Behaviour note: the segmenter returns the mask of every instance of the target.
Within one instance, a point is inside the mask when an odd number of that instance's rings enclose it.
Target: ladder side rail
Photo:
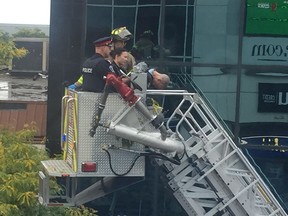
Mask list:
[[[193,99],[191,95],[187,96],[187,94],[183,99],[183,100],[175,110],[175,111],[172,115],[178,114],[178,115],[182,116],[180,120],[177,125],[179,129],[179,127],[182,120],[185,119],[185,121],[191,128],[195,134],[200,134],[205,137],[206,140],[207,138],[207,131],[215,129],[215,128],[207,118],[202,112],[198,112],[198,113],[202,119],[205,124],[204,128],[203,126],[202,128],[197,121],[191,113],[191,112],[194,108],[197,112],[197,104]],[[189,108],[183,113],[181,109],[185,102],[189,102],[190,104]],[[195,127],[192,127],[191,124],[188,119],[190,119],[197,127],[198,130],[195,130]],[[204,129],[206,127],[209,129]]]
[[[218,212],[219,205],[220,206],[224,204],[221,200],[225,198],[227,202],[229,200],[233,197],[233,195],[227,187],[225,183],[219,179],[218,175],[214,172],[200,181],[196,180],[202,176],[201,172],[203,172],[207,166],[207,164],[201,158],[197,158],[193,157],[195,164],[194,166],[198,168],[198,172],[190,182],[185,183],[179,190],[184,191],[185,191],[185,196],[189,197],[189,201],[191,198],[191,193],[193,193],[197,192],[196,187],[197,189],[197,184],[199,188],[198,191],[201,190],[203,188],[204,184],[211,192],[210,194],[215,194],[212,196],[210,196],[209,200],[213,199],[217,201],[213,211],[209,210],[213,212]],[[205,200],[207,201],[206,197],[208,194],[206,193],[203,194],[199,193],[198,196],[202,196],[202,199],[196,199],[195,198],[193,206],[196,203],[201,206],[204,207]],[[231,206],[231,207],[235,213],[235,215],[241,215],[240,212],[244,212],[242,208],[239,204],[234,202]],[[228,209],[232,212],[230,206],[226,208]],[[221,202],[222,204],[217,204],[218,202],[220,203]],[[201,184],[199,187],[199,183],[201,183]],[[192,188],[194,188],[194,191],[193,190]],[[213,182],[213,184],[210,183]]]
[[[168,119],[166,123],[166,127],[171,130],[172,130],[169,125],[173,123],[170,122],[175,118],[176,119],[179,119],[175,116],[178,114],[181,115],[181,114],[183,115],[181,110],[180,107],[182,107],[184,103],[186,100],[183,98],[173,112]]]
[[[72,96],[68,95],[66,95],[62,97],[61,104],[61,148],[65,150],[64,147],[65,149],[65,140],[66,142],[65,136],[67,132],[66,130],[67,129],[67,125],[64,124],[68,122],[66,121],[67,117],[67,100]],[[66,128],[65,127],[66,125]]]
[[[206,181],[209,180],[210,184],[212,184],[214,188],[214,190],[217,194],[219,203],[209,210],[205,215],[206,216],[214,215],[217,213],[219,214],[221,211],[221,215],[225,213],[229,213],[229,215],[233,215],[238,216],[243,215],[247,216],[247,212],[239,202],[237,201],[229,203],[230,204],[224,207],[226,208],[220,208],[225,205],[225,203],[229,202],[229,200],[233,199],[234,195],[231,192],[227,184],[220,179],[218,174],[216,171],[212,171],[206,178],[205,177]]]
[[[168,179],[172,179],[173,178],[181,172],[188,166],[190,165],[188,161],[189,160],[186,160],[184,161],[179,165],[175,167],[173,165],[174,169],[171,171],[170,171],[168,175],[167,174]],[[167,161],[166,163],[168,163]]]
[[[257,180],[261,181],[261,179],[254,176],[250,169],[247,166],[242,160],[237,160],[237,163],[235,162],[236,160],[235,160],[232,162],[234,167],[236,167],[235,163],[236,164],[239,166],[240,163],[240,171],[236,169],[235,168],[235,172],[233,173],[227,171],[226,167],[221,167],[223,168],[218,167],[218,164],[216,164],[216,171],[221,175],[223,179],[227,179],[226,182],[229,182],[228,176],[231,176],[235,178],[237,175],[238,177],[238,184],[236,180],[234,188],[237,188],[237,186],[242,185],[250,185],[254,178],[255,179],[259,179]],[[271,202],[270,198],[268,199],[264,199],[264,197],[271,197],[271,195],[267,195],[265,191],[262,191],[261,193],[257,190],[256,189],[256,194],[260,196],[264,205],[266,203],[271,203]],[[238,191],[232,190],[233,188],[231,181],[230,183],[231,189],[236,197],[237,193],[238,195]],[[237,149],[237,154],[238,158],[240,158],[238,155],[239,149]],[[228,162],[228,167],[230,167],[230,171],[232,166],[229,165],[229,164]],[[213,163],[214,162],[210,160],[210,162],[212,162]],[[225,170],[225,172],[223,172],[221,171]],[[263,185],[261,183],[261,182],[259,184]],[[265,190],[268,191],[269,193],[269,190]],[[246,170],[244,169],[245,167],[246,169]],[[245,181],[242,180],[244,179]],[[273,210],[273,205],[272,208]]]
[[[259,179],[255,179],[252,175],[252,177],[246,175],[246,174],[242,175],[239,173],[235,175],[230,174],[232,173],[226,174],[225,166],[219,166],[216,170],[219,175],[222,176],[223,181],[227,183],[228,184],[229,182],[229,187],[234,195],[234,197],[237,197],[238,202],[242,204],[245,209],[252,214],[257,212],[262,214],[265,212],[265,213],[270,212],[270,213],[276,209],[280,209],[275,205],[274,205],[272,200],[266,195],[264,191],[262,191],[262,193],[258,190],[259,184]],[[254,205],[254,206],[251,205],[251,201],[255,200],[258,195],[258,204],[262,204],[260,209],[259,206]],[[253,186],[255,182],[256,181],[257,181],[255,186]],[[233,181],[231,181],[231,178],[233,178]],[[252,187],[252,189],[249,188]]]
[[[188,97],[191,101],[191,98],[194,102],[195,101],[196,106],[194,106],[195,111],[198,112],[198,113],[204,122],[212,129],[216,129],[216,124],[215,126],[214,121],[212,121],[208,118],[210,118],[210,115],[206,115],[209,113],[205,113],[204,110],[200,109],[202,108],[203,101],[201,100],[200,99],[199,95],[194,95],[192,96],[186,96],[187,99]],[[205,108],[207,107],[206,105]]]
[[[205,213],[205,211],[202,206],[198,205],[197,201],[196,201],[192,199],[187,199],[186,195],[182,191],[178,190],[174,192],[173,195],[178,201],[184,209],[189,216],[203,216]]]
[[[254,178],[259,180],[258,184],[260,185],[263,190],[261,194],[259,191],[259,196],[263,197],[269,197],[269,200],[267,200],[261,199],[264,201],[270,203],[274,203],[269,205],[273,208],[272,204],[273,205],[277,206],[275,207],[281,209],[282,213],[286,214],[284,212],[284,211],[278,201],[274,196],[271,191],[268,187],[263,180],[256,171],[254,167],[253,167],[245,156],[242,151],[237,148],[238,149],[237,154],[246,167],[253,176]],[[225,130],[223,130],[223,133],[226,138],[230,141],[229,143],[232,148],[235,148],[236,145],[235,144],[230,137],[225,132]],[[221,127],[220,123],[219,126],[220,127]]]
[[[238,209],[236,210],[239,212],[234,214],[237,215],[243,215],[239,213],[242,212],[243,212],[242,207],[240,209],[239,204],[239,202],[230,202],[228,201],[234,198],[232,197],[235,197],[232,193],[227,192],[227,188],[226,190],[226,194],[230,194],[229,199],[228,199],[224,202],[223,203],[224,206],[225,202],[229,204],[229,207],[231,209],[235,212],[237,211],[233,209]],[[184,187],[187,187],[188,184],[192,184],[193,185],[195,183],[195,177],[192,183],[192,181],[178,183],[178,184],[180,188],[179,190],[186,189],[188,189]],[[227,187],[225,182],[223,183],[221,183],[220,186],[216,186],[217,190],[215,191],[223,191],[225,187]],[[214,172],[210,174],[206,177],[208,178],[212,181],[216,179],[218,174],[214,175],[215,172],[213,171]],[[242,193],[246,192],[253,184],[252,185],[246,184],[247,185],[246,188],[242,189]],[[253,215],[254,214],[250,212],[254,212],[256,211],[252,211],[250,208],[246,210],[252,214],[249,215]],[[185,196],[189,197],[189,199],[191,199],[191,195],[190,198],[187,192],[188,190],[185,192]],[[240,197],[241,193],[236,193],[236,198]],[[175,185],[179,179],[175,178]],[[211,196],[210,199],[215,199],[215,196]],[[212,210],[217,212],[219,210],[215,209],[216,207]],[[197,204],[202,205],[201,201]],[[183,187],[180,186],[184,183]],[[198,174],[196,177],[200,177]],[[224,181],[219,181],[218,179],[218,182],[222,182]],[[191,191],[191,188],[189,188],[189,191]],[[216,184],[214,183],[213,185],[215,186]],[[210,176],[213,174],[213,177]],[[198,181],[197,181],[198,183],[200,182]],[[202,195],[200,194],[199,194],[200,196]],[[217,209],[219,207],[218,205]],[[260,211],[263,212],[263,210]],[[227,207],[228,209],[228,206],[226,206]],[[205,184],[207,184],[206,182]],[[205,198],[204,196],[203,198]],[[195,200],[193,201],[195,202]],[[195,203],[193,204],[195,205]],[[267,215],[266,213],[265,215]]]
[[[202,139],[208,139],[206,133],[207,132],[203,130],[204,126],[202,129],[201,127],[196,120],[191,114],[190,116],[190,111],[193,107],[195,104],[196,103],[191,103],[191,104],[187,111],[184,114],[181,110],[181,107],[187,99],[184,98],[171,116],[172,119],[177,114],[181,116],[176,126],[176,131],[182,142],[186,140],[185,139],[181,134],[180,129],[182,123],[185,122],[191,129],[188,133],[197,135],[200,134],[202,134],[198,136],[201,136]],[[195,130],[193,126],[192,126],[190,122],[185,116],[186,116],[189,115],[189,118],[198,129],[199,130]],[[209,129],[209,125],[210,127],[214,128],[213,127],[209,122],[205,122],[207,123],[205,127],[208,125],[208,127],[207,131],[212,129]],[[168,124],[169,126],[169,122],[168,120]],[[199,148],[201,148],[200,145]],[[202,137],[204,136],[205,138]],[[191,102],[190,100],[189,102]],[[199,145],[199,142],[198,143]]]
[[[248,169],[244,170],[245,166],[246,167],[244,163],[240,160],[239,159],[235,160],[232,161],[234,167],[236,163],[240,164],[241,163],[240,169],[237,167],[233,168],[235,172],[227,172],[227,167],[229,167],[231,171],[231,169],[232,165],[229,165],[230,161],[226,159],[227,163],[225,166],[219,167],[219,163],[215,165],[215,169],[222,177],[225,182],[229,182],[232,191],[235,197],[239,197],[240,193],[238,190],[234,190],[239,187],[240,184],[242,188],[243,187],[248,188],[253,182],[256,179]],[[232,182],[226,177],[228,177],[231,176],[236,180]],[[239,199],[242,203],[246,202],[245,198],[244,200],[239,198]],[[267,203],[267,200],[262,200],[263,203]],[[210,170],[209,171],[204,174],[207,175],[207,174]],[[232,151],[235,152],[235,149]],[[257,190],[256,193],[257,195]],[[248,208],[247,211],[249,210]]]
[[[261,178],[260,177],[248,160],[240,150],[236,152],[238,153],[237,154],[241,159],[241,160],[245,165],[248,170],[252,173],[253,177],[259,181],[258,183],[258,185],[259,183],[264,190],[266,195],[267,193],[269,198],[270,196],[270,200],[273,201],[274,205],[278,206],[278,208],[282,209],[281,205],[278,202],[272,193]],[[224,130],[222,126],[214,116],[209,110],[205,105],[204,101],[202,101],[201,106],[202,106],[204,111],[211,117],[211,120],[213,120],[215,125],[223,131],[223,134],[225,138],[229,140],[228,142],[232,149],[238,149],[238,148],[232,140],[230,136],[228,136],[227,132]],[[211,160],[212,164],[214,163]],[[259,194],[260,196],[263,194]],[[201,100],[201,98],[198,99]],[[283,210],[282,210],[283,212],[285,211]],[[199,105],[198,103],[197,106]]]
[[[209,116],[210,119],[208,119],[206,115],[209,115],[209,109],[207,110],[205,106],[203,106],[203,103],[200,104],[200,105],[204,107],[202,109],[196,109],[198,110],[196,111],[201,113],[200,116],[205,119],[204,122],[206,121],[210,121],[214,120],[213,124],[217,126],[215,127],[221,128],[222,133],[223,131],[224,139],[232,141],[230,137],[230,136],[227,136],[226,131],[223,129],[221,124],[219,124],[218,120],[214,118],[213,120],[214,115]],[[179,105],[178,107],[179,111],[175,110],[174,114],[176,113],[182,115],[180,123],[183,121],[183,117],[184,117],[189,114],[190,116],[190,111],[192,107],[192,104],[185,113],[182,113],[181,108]],[[235,142],[228,142],[227,146],[228,146],[229,145],[234,149],[231,154],[231,155],[235,153],[237,148],[237,146],[233,143]],[[249,162],[249,161],[242,160],[242,161],[248,168],[252,165]],[[237,194],[235,199],[239,197],[240,195],[246,191],[245,188],[244,188],[242,192]],[[200,179],[198,180],[201,180],[205,177],[211,172],[218,167],[214,167],[214,168],[210,170],[210,172]],[[188,120],[186,120],[186,124],[188,122],[189,124],[188,124],[192,131],[194,129],[192,125],[191,125]],[[212,147],[211,149],[215,150],[219,143],[217,145],[213,146]],[[257,182],[263,180],[260,178],[255,177],[256,180],[257,178]],[[190,120],[193,119],[193,121],[197,121],[193,118],[192,114],[190,117]],[[228,147],[226,147],[226,148],[225,152],[229,154]],[[175,128],[177,128],[177,131],[179,131],[179,125]],[[251,187],[249,184],[248,185],[246,188],[247,189]],[[222,163],[227,159],[225,158],[223,158]],[[210,142],[209,145],[213,144],[213,142]],[[217,166],[221,166],[219,162]],[[202,113],[200,112],[206,112],[206,114]],[[199,104],[198,104],[194,107],[197,107]],[[212,129],[214,129],[213,126]],[[242,156],[241,159],[243,159]],[[260,194],[259,194],[260,196],[262,195]]]
[[[211,188],[210,188],[208,183],[204,180],[201,182],[196,182],[196,179],[200,177],[200,173],[199,172],[195,172],[190,181],[184,182],[180,182],[184,185],[182,186],[178,183],[180,187],[175,190],[174,195],[175,197],[186,211],[189,215],[205,215],[206,213],[206,209],[204,209],[208,207],[210,208],[216,205],[218,205],[219,201],[218,198],[217,200],[218,194]],[[194,211],[198,214],[194,214],[190,213]],[[201,165],[200,163],[199,166]]]
[[[209,119],[203,114],[200,114],[200,116],[204,119],[204,123],[206,123],[206,125],[205,126],[201,128],[201,127],[196,120],[191,114],[190,112],[194,105],[195,106],[197,107],[198,106],[193,103],[191,105],[185,113],[184,114],[181,110],[181,104],[183,104],[183,100],[180,104],[180,106],[178,106],[173,114],[174,116],[176,112],[178,115],[182,115],[182,116],[178,123],[176,127],[176,129],[177,133],[183,142],[184,139],[182,135],[181,137],[181,133],[179,129],[184,118],[186,124],[191,128],[191,131],[188,132],[191,134],[202,134],[200,135],[203,140],[203,136],[205,139],[206,140],[208,140],[207,134],[206,136],[207,131],[210,131],[212,133],[211,131],[215,130],[215,125],[214,127],[211,123],[210,125]],[[195,130],[193,126],[191,125],[190,121],[186,118],[184,117],[188,115],[189,115],[189,119],[194,122],[192,123],[197,126],[198,130]],[[204,131],[203,128],[207,128],[206,127],[209,128]],[[199,108],[198,111],[199,113]],[[208,127],[207,126],[208,124]]]
[[[38,199],[41,204],[46,205],[49,203],[49,175],[48,177],[41,171],[38,172],[39,184],[39,190]]]
[[[202,99],[201,105],[204,107],[206,112],[211,115],[211,120],[213,120],[215,124],[219,128],[221,128],[221,130],[223,133],[223,134],[228,141],[229,145],[234,149],[234,148],[238,149],[238,148],[231,138],[226,132],[222,126],[218,121],[218,120],[214,118],[214,115],[210,112],[209,111],[205,105],[204,101]],[[264,187],[270,191],[267,187],[265,183],[264,183],[262,179],[251,164],[250,163],[243,153],[242,151],[239,151],[237,152],[239,156],[243,162],[247,167],[251,173],[256,177],[254,178],[260,179],[261,185],[263,182]],[[201,100],[201,98],[198,99]]]
[[[184,121],[185,119],[186,124],[190,126],[193,129],[190,131],[190,134],[200,135],[202,139],[207,140],[208,138],[207,139],[207,134],[210,130],[211,132],[211,126],[208,124],[207,124],[203,127],[201,127],[199,123],[197,121],[191,114],[191,113],[188,112],[187,114],[188,116],[188,118],[187,118],[183,116]],[[190,121],[187,119],[190,119],[195,125],[198,130],[195,129],[195,127],[192,127]],[[184,116],[186,114],[185,112]],[[192,131],[192,134],[191,132]]]
[[[73,162],[73,157],[75,145],[75,141],[74,139],[75,135],[74,126],[74,103],[72,103],[76,101],[75,98],[71,97],[73,98],[68,99],[67,104],[67,115],[68,119],[67,123],[68,125],[66,138],[67,142],[67,153],[65,160],[69,165],[70,167],[74,167],[75,169]]]
[[[176,177],[173,180],[173,185],[177,184],[180,188],[176,187],[177,194],[181,193],[188,198],[186,202],[190,203],[194,208],[197,203],[198,208],[202,208],[206,207],[207,200],[214,200],[215,205],[216,206],[212,208],[214,212],[219,212],[219,206],[225,205],[223,201],[222,203],[222,199],[226,199],[226,202],[233,198],[233,195],[227,187],[225,183],[219,179],[218,174],[214,172],[210,174],[206,177],[200,181],[197,181],[198,178],[201,177],[201,171],[203,171],[206,166],[205,161],[199,161],[202,159],[197,159],[197,165],[195,165],[199,170],[189,182],[185,180],[189,178],[182,178],[186,181],[180,180]],[[235,215],[246,215],[240,213],[243,213],[243,209],[238,202],[234,202],[229,205],[226,210],[228,209],[232,212],[232,208]],[[199,193],[206,188],[207,191],[206,193]],[[213,188],[212,188],[208,185],[213,185]],[[198,198],[192,198],[198,195]],[[210,194],[209,199],[207,196]],[[199,215],[205,215],[204,214],[197,214]],[[207,193],[209,191],[211,193]],[[213,184],[210,183],[213,182]],[[212,207],[212,202],[211,205]]]

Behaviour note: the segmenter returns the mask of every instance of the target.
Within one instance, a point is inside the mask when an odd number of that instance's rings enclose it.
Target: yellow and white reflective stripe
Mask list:
[[[78,78],[77,83],[81,84],[82,86],[83,82],[83,75],[81,75],[79,79]]]
[[[68,121],[67,116],[68,115],[67,104],[68,97],[66,98],[65,99],[65,100],[63,104],[64,108],[63,106],[63,113],[64,117],[63,122],[63,134],[61,134],[62,137],[61,137],[63,144],[63,160],[66,160],[67,158],[68,144],[67,146],[67,126],[68,122],[66,121]],[[68,88],[65,88],[65,95],[68,95]],[[63,136],[66,136],[65,138],[65,142],[63,139]]]
[[[157,101],[152,98],[150,99],[152,99],[153,113],[158,115],[159,114],[162,112],[163,108],[164,107],[161,107]]]
[[[113,29],[111,33],[113,35],[117,35],[121,33],[122,31],[126,29],[126,27],[121,27],[119,28]]]
[[[74,140],[73,153],[72,151],[73,157],[73,169],[76,173],[77,169],[77,154],[76,150],[78,137],[78,126],[77,128],[78,118],[77,114],[78,112],[77,99],[77,95],[75,95],[74,105],[73,110],[73,129],[74,133],[73,136]]]

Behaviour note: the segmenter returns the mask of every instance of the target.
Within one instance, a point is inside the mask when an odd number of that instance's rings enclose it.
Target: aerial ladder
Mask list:
[[[184,90],[146,90],[146,73],[139,73],[134,75],[136,80],[141,83],[139,90],[135,90],[122,83],[120,79],[111,73],[107,75],[104,93],[93,93],[70,90],[62,99],[62,123],[61,127],[63,156],[63,160],[52,160],[42,161],[43,170],[39,172],[40,187],[39,192],[39,202],[44,205],[51,206],[63,205],[68,206],[75,206],[83,204],[103,196],[116,190],[143,180],[145,176],[145,169],[144,156],[148,154],[155,156],[157,164],[165,174],[169,186],[173,194],[188,215],[203,216],[221,215],[282,216],[287,215],[279,202],[264,181],[234,142],[222,121],[198,93],[190,93]],[[177,106],[169,116],[164,116],[160,107],[146,106],[146,98],[156,96],[161,98],[176,97]],[[57,194],[51,192],[50,183],[54,179],[63,184],[65,189],[63,193]],[[95,183],[82,190],[78,189],[78,184],[82,177],[90,177],[96,179]],[[111,88],[116,89],[117,93],[111,93]]]

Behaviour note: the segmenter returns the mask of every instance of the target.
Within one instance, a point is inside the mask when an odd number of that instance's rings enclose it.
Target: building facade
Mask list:
[[[49,83],[60,84],[65,80],[59,80],[59,72],[64,77],[76,78],[79,74],[78,68],[81,64],[81,57],[88,57],[94,52],[92,41],[100,37],[110,35],[111,30],[125,25],[134,36],[133,40],[129,41],[126,46],[136,58],[138,62],[143,61],[165,73],[169,74],[176,88],[196,89],[205,96],[235,137],[235,142],[240,146],[250,159],[255,161],[255,167],[260,167],[280,196],[284,203],[288,203],[288,190],[285,184],[288,177],[287,151],[288,141],[288,66],[287,61],[288,45],[288,23],[287,19],[288,1],[282,0],[268,0],[264,2],[259,0],[104,0],[79,0],[71,2],[52,0],[50,30],[50,42]],[[48,125],[55,125],[48,132],[48,138],[53,141],[47,146],[53,148],[53,143],[59,135],[58,128],[60,124],[53,122],[60,109],[56,104],[60,103],[59,89],[49,88],[48,93]],[[143,42],[143,38],[150,41],[148,46]],[[49,96],[52,101],[49,106]],[[248,143],[242,146],[243,141]]]
[[[283,198],[287,199],[288,192],[283,187],[287,177],[287,168],[285,148],[288,144],[288,69],[287,65],[288,23],[285,15],[288,11],[288,1],[274,0],[262,1],[254,0],[112,0],[87,0],[86,35],[86,55],[91,54],[91,43],[95,38],[108,35],[113,28],[125,26],[133,33],[134,37],[126,46],[134,55],[138,61],[145,61],[170,75],[176,84],[186,87],[192,82],[205,96],[235,136],[247,141],[247,149]],[[145,42],[141,43],[143,37],[153,42],[151,46],[145,46]],[[251,148],[253,147],[260,148],[257,150]]]

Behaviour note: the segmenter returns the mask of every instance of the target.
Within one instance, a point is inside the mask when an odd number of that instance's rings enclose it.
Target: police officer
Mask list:
[[[84,62],[81,73],[83,77],[83,81],[82,88],[83,91],[96,92],[102,92],[104,88],[105,84],[105,76],[110,72],[114,72],[108,60],[105,60],[109,57],[112,47],[112,41],[111,37],[105,37],[97,40],[92,43],[95,45],[95,54]]]
[[[111,31],[111,36],[113,44],[112,45],[112,49],[125,48],[123,47],[127,44],[125,43],[134,37],[126,27],[118,27],[120,28],[116,28]],[[126,74],[127,73],[133,68],[133,66],[136,64],[135,59],[128,51],[128,58],[127,62],[122,68]],[[67,87],[70,89],[80,89],[83,83],[83,77],[81,76],[76,82],[69,86]],[[109,56],[109,60],[112,62],[113,60],[112,56]]]

